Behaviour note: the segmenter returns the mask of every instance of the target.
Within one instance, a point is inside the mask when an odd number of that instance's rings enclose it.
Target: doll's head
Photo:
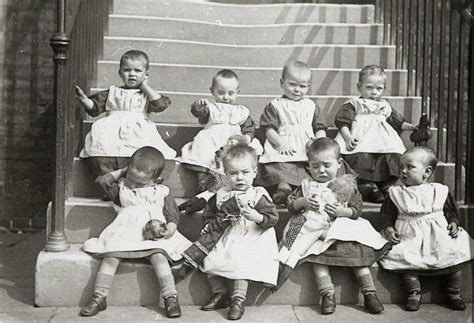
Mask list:
[[[154,184],[158,179],[165,165],[165,160],[161,152],[153,147],[147,146],[139,149],[131,156],[127,170],[125,181],[125,185],[131,189],[138,188],[148,187]]]
[[[311,77],[311,71],[309,67],[304,63],[300,61],[293,61],[286,64],[283,69],[282,74],[280,81],[280,85],[283,90],[284,94],[288,99],[292,100],[297,101],[301,99],[305,96],[308,91],[310,85]]]
[[[380,100],[386,88],[386,83],[387,77],[383,68],[379,66],[375,65],[366,65],[359,73],[359,81],[357,85],[359,91],[362,98],[376,100]]]
[[[435,170],[438,161],[436,155],[433,150],[425,146],[417,146],[407,150],[400,158],[400,181],[406,186],[414,186],[426,183]]]
[[[210,89],[215,101],[219,103],[223,103],[234,104],[237,98],[240,91],[239,86],[239,81],[238,77],[234,71],[227,69],[225,69],[220,71],[213,77],[212,82]]]
[[[340,148],[338,143],[332,139],[326,137],[322,137],[312,141],[307,144],[307,153],[311,176],[316,181],[322,183],[328,182],[336,178],[338,169],[341,167],[342,161],[340,154]]]
[[[356,179],[353,175],[346,174],[348,175],[344,175],[337,177],[328,184],[328,188],[333,192],[337,199],[339,203],[349,202],[352,198],[358,191]]]
[[[238,144],[233,146],[226,146],[221,156],[225,174],[233,190],[246,191],[250,188],[257,173],[257,155],[254,149],[245,144]]]
[[[138,88],[142,84],[144,80],[148,78],[149,72],[149,60],[148,56],[145,52],[138,50],[130,50],[123,54],[120,60],[119,75],[123,82],[125,88],[129,88],[131,89]]]

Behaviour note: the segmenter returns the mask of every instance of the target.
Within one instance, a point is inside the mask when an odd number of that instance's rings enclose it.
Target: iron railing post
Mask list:
[[[65,34],[65,0],[57,0],[57,32],[53,34],[50,40],[50,45],[54,51],[54,107],[56,118],[56,130],[55,159],[53,189],[53,196],[50,221],[51,221],[51,231],[48,236],[45,248],[46,251],[55,252],[66,251],[69,247],[64,228],[65,206],[66,182],[66,162],[65,158],[67,149],[66,136],[67,129],[66,124],[69,119],[69,110],[64,101],[66,88],[65,80],[65,66],[67,59],[67,54],[68,48],[71,42],[69,37]]]

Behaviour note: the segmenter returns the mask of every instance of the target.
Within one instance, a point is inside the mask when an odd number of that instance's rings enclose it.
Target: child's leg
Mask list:
[[[228,320],[236,320],[240,319],[243,315],[245,311],[244,304],[243,304],[246,298],[247,291],[249,282],[248,280],[239,279],[234,281],[233,291],[231,297],[231,302],[228,314]]]
[[[417,275],[405,274],[404,279],[405,286],[408,293],[407,301],[405,309],[409,311],[416,311],[419,309],[421,302],[421,286],[419,278]]]
[[[209,274],[207,275],[209,284],[210,284],[213,295],[206,305],[201,306],[201,310],[206,311],[213,311],[222,308],[228,308],[229,304],[228,288],[227,287],[225,278],[218,276]]]
[[[364,296],[364,306],[368,311],[370,313],[375,314],[379,313],[385,309],[382,304],[379,300],[376,294],[376,290],[370,270],[368,267],[353,267],[352,269],[359,283],[361,292]]]
[[[318,289],[319,293],[321,297],[321,305],[320,309],[322,314],[329,314],[334,313],[336,306],[334,290],[334,286],[332,282],[331,277],[329,273],[329,267],[325,265],[317,264],[313,264],[313,271]]]
[[[161,294],[164,299],[165,303],[165,309],[167,317],[174,318],[181,316],[181,311],[177,296],[177,291],[175,285],[174,278],[168,260],[164,254],[160,253],[155,253],[148,258],[150,262],[158,279],[160,286],[161,290]]]
[[[97,274],[95,282],[93,295],[91,299],[87,305],[81,309],[80,316],[93,316],[106,309],[107,307],[106,302],[106,298],[108,294],[117,268],[119,264],[121,259],[111,257],[107,257],[102,260],[99,270]]]
[[[466,306],[461,296],[462,273],[461,269],[455,272],[446,276],[447,289],[448,303],[450,307],[454,310],[465,310]]]

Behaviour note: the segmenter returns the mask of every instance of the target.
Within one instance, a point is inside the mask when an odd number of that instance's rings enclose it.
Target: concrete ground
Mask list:
[[[38,308],[34,306],[34,279],[36,256],[43,247],[45,242],[45,236],[43,232],[18,234],[0,232],[0,322],[65,322],[88,321],[115,322],[140,322],[168,320],[164,315],[164,309],[157,307],[131,307],[119,306],[111,307],[93,318],[83,318],[78,315],[80,308]],[[273,306],[247,307],[242,322],[301,322],[321,320],[329,322],[472,322],[472,303],[465,312],[454,312],[442,305],[432,304],[424,304],[419,311],[414,313],[403,311],[399,305],[390,304],[385,306],[385,311],[379,315],[371,315],[366,313],[361,306],[348,306],[338,305],[335,314],[328,316],[322,316],[317,306]],[[193,306],[186,306],[182,308],[183,315],[175,322],[226,322],[226,309],[215,312],[203,312]]]

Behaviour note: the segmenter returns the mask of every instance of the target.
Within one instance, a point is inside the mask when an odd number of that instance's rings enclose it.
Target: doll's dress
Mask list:
[[[201,269],[204,273],[216,275],[232,279],[245,279],[264,283],[272,285],[276,284],[278,272],[278,247],[274,228],[270,228],[263,230],[259,225],[240,216],[240,220],[228,227],[224,234],[204,260]],[[216,205],[218,209],[222,203],[234,197],[253,208],[264,195],[271,201],[265,189],[261,187],[251,187],[245,192],[237,191],[219,190],[216,195]]]
[[[116,217],[113,222],[104,229],[98,238],[91,238],[86,241],[83,246],[84,251],[96,254],[103,254],[117,252],[134,251],[154,249],[162,249],[174,262],[182,258],[182,252],[190,246],[191,242],[187,239],[177,230],[169,239],[145,240],[142,235],[142,230],[147,222],[151,219],[157,219],[163,223],[167,223],[163,213],[164,201],[165,197],[169,195],[169,188],[159,184],[148,187],[132,189],[125,186],[123,181],[119,181],[119,194],[122,207],[120,207]]]
[[[241,125],[246,121],[249,116],[249,109],[242,105],[236,105],[221,103],[212,103],[208,105],[209,111],[209,117],[208,121],[204,126],[202,130],[194,137],[193,141],[183,145],[181,157],[177,159],[180,162],[203,167],[210,169],[214,160],[215,154],[219,149],[227,144],[230,137],[241,134]],[[254,138],[250,146],[261,154],[262,148],[258,140]]]
[[[458,238],[452,238],[447,230],[448,224],[443,212],[443,208],[448,195],[448,187],[439,183],[429,183],[416,186],[392,186],[389,191],[389,196],[398,209],[399,213],[394,227],[401,236],[401,240],[399,244],[393,246],[386,256],[382,258],[379,262],[383,268],[391,270],[434,270],[447,268],[467,261],[472,260],[473,240],[465,230],[459,226]]]
[[[308,141],[314,137],[312,124],[316,107],[315,103],[311,99],[304,98],[298,101],[294,101],[286,98],[276,98],[270,102],[274,107],[280,121],[277,133],[279,134],[283,142],[287,143],[289,147],[293,148],[296,152],[292,156],[280,154],[273,146],[267,138],[264,144],[264,152],[259,161],[261,164],[276,162],[292,162],[307,161],[306,149],[305,146]]]
[[[385,100],[376,101],[368,99],[356,98],[352,98],[347,102],[354,106],[355,112],[355,118],[351,125],[350,131],[353,137],[357,138],[359,141],[358,145],[351,151],[347,150],[346,143],[340,132],[336,135],[335,140],[340,146],[341,150],[341,154],[372,153],[396,153],[403,154],[406,149],[399,135],[386,120],[392,114],[392,109],[389,103]]]
[[[136,150],[145,146],[150,146],[154,147],[160,151],[166,159],[172,159],[176,156],[176,152],[168,146],[156,129],[155,123],[150,120],[147,106],[149,101],[146,95],[140,89],[126,89],[114,86],[110,86],[106,104],[106,117],[96,120],[93,124],[90,131],[86,136],[84,145],[84,149],[80,152],[80,157],[130,157]]]

